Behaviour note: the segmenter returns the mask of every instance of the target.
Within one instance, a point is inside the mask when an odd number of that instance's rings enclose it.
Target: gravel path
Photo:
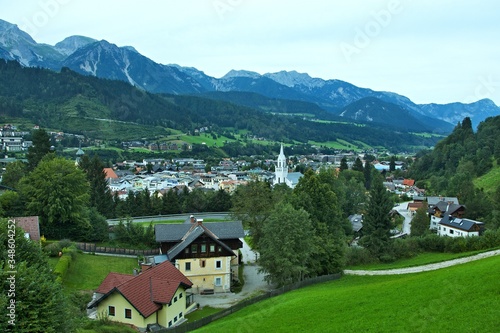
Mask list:
[[[495,250],[467,257],[455,259],[438,263],[431,264],[413,267],[403,268],[399,269],[377,270],[344,270],[344,274],[349,275],[394,275],[416,273],[430,271],[452,266],[469,262],[489,257],[495,256],[500,254],[500,250]]]

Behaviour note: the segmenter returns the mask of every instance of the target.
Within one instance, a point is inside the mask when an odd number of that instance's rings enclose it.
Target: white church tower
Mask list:
[[[286,183],[286,181],[288,174],[288,167],[286,162],[286,158],[284,154],[283,147],[283,145],[281,145],[280,153],[278,157],[276,166],[275,167],[275,177],[274,184],[279,184]]]

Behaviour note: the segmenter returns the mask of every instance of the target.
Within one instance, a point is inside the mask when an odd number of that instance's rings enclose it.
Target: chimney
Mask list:
[[[151,264],[141,263],[141,272],[143,272],[151,268],[152,267]]]
[[[201,225],[203,221],[203,219],[198,219],[196,220],[198,225]]]
[[[193,216],[195,215],[190,215],[190,221],[191,223],[195,223],[196,221],[195,217]]]

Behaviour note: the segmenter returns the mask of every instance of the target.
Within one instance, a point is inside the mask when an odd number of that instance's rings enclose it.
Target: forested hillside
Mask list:
[[[207,125],[215,135],[228,131],[247,130],[252,135],[274,141],[307,143],[311,141],[322,142],[335,141],[339,139],[354,143],[361,142],[374,147],[383,147],[400,150],[434,146],[437,137],[425,137],[399,132],[392,128],[326,121],[310,121],[301,117],[281,116],[268,113],[252,108],[201,97],[172,95],[158,95],[145,92],[123,82],[99,79],[94,77],[84,76],[63,68],[60,73],[38,68],[24,68],[15,62],[0,61],[0,116],[6,117],[4,121],[16,119],[50,129],[85,135],[89,137],[105,140],[110,139],[128,139],[170,134],[168,129],[188,132]]]
[[[467,118],[457,125],[450,135],[436,144],[434,149],[417,154],[417,158],[408,173],[411,177],[418,180],[417,185],[421,187],[425,187],[429,194],[458,197],[461,204],[467,205],[467,217],[487,221],[494,221],[500,226],[500,180],[495,180],[496,184],[491,185],[497,190],[487,193],[482,189],[475,187],[473,181],[489,172],[494,168],[498,168],[500,157],[500,116],[489,118],[479,124],[477,131],[473,131],[471,120]]]

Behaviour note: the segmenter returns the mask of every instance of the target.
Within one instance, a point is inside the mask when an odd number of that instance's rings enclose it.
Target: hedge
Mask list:
[[[69,254],[65,254],[60,257],[60,258],[55,267],[53,273],[57,275],[56,281],[62,283],[70,266],[72,258]]]

